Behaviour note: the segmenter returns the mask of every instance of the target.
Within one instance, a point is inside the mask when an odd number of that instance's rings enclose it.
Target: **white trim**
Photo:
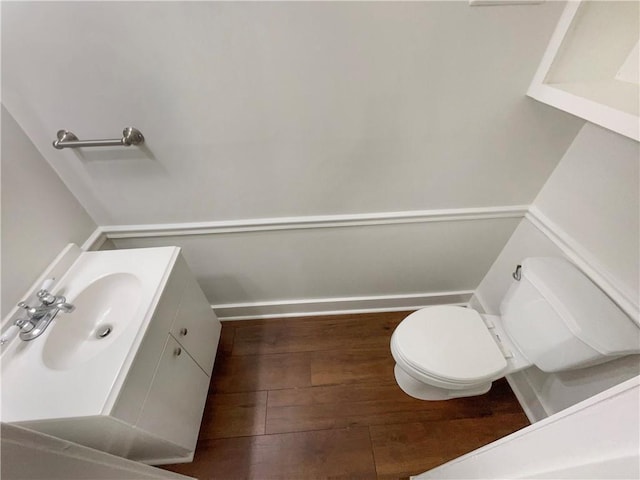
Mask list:
[[[527,96],[600,126],[637,141],[640,141],[640,117],[571,93],[548,84],[541,84],[530,87]]]
[[[193,462],[194,458],[195,452],[193,452],[188,455],[183,457],[166,458],[159,460],[155,459],[153,460],[138,460],[139,463],[151,466],[155,466],[168,465],[180,463],[189,463]],[[192,479],[192,476],[187,478]],[[167,469],[162,471],[168,471]]]
[[[549,417],[552,413],[545,406],[537,392],[531,384],[525,371],[519,371],[505,377],[507,381],[528,419],[532,424]]]
[[[487,307],[488,303],[486,301],[481,295],[477,289],[474,292],[472,297],[469,302],[469,307],[473,308],[481,313],[486,314],[497,314],[500,312],[493,312]]]
[[[492,6],[523,5],[535,5],[544,3],[547,0],[469,0],[469,6],[473,7],[478,6]]]
[[[164,224],[120,225],[103,226],[99,228],[108,238],[133,238],[235,233],[265,231],[289,230],[380,225],[491,219],[498,218],[523,218],[529,207],[525,205],[509,206],[429,210],[317,216],[283,217],[255,219]]]
[[[543,84],[546,76],[551,67],[554,60],[568,30],[574,18],[581,3],[580,1],[568,1],[554,31],[538,68],[533,78],[527,93],[527,95],[536,98],[535,94],[538,87]]]
[[[473,293],[472,289],[462,291],[438,292],[417,294],[322,298],[318,299],[304,299],[258,302],[227,304],[211,305],[220,321],[228,321],[309,316],[332,315],[381,312],[406,311],[418,309],[433,305],[466,305]]]
[[[528,221],[544,234],[550,240],[617,304],[624,311],[640,326],[640,307],[634,297],[634,293],[621,283],[604,267],[600,264],[596,257],[583,247],[570,235],[540,211],[536,206],[532,205],[525,217]]]
[[[84,251],[94,251],[99,250],[104,243],[107,239],[107,235],[103,231],[102,227],[98,226],[82,245],[80,248]]]

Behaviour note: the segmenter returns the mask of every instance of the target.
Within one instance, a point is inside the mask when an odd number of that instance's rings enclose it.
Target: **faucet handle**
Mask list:
[[[51,293],[50,289],[54,282],[56,278],[49,278],[44,281],[40,289],[37,293],[37,297],[46,305],[50,305],[56,301],[56,296]]]
[[[34,329],[36,325],[31,319],[16,319],[12,325],[7,328],[2,336],[0,336],[0,346],[10,342],[20,333],[27,333]]]
[[[46,305],[50,305],[54,303],[56,301],[57,297],[49,292],[49,291],[45,289],[41,289],[37,294],[38,299],[44,304]]]
[[[22,301],[17,304],[17,306],[26,310],[28,318],[30,319],[34,317],[38,310],[34,307],[32,307],[27,304],[23,301]]]
[[[10,326],[0,338],[0,345],[3,345],[10,342],[10,341],[14,339],[21,330],[21,328],[17,325],[15,324]]]
[[[55,278],[49,278],[45,280],[44,281],[40,289],[42,292],[42,290],[49,291],[55,281]]]
[[[32,320],[28,319],[17,319],[14,323],[13,327],[14,326],[18,327],[21,331],[28,332],[32,330],[35,326],[35,325]]]

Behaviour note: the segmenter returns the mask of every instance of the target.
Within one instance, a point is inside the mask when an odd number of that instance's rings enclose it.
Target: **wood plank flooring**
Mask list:
[[[425,471],[524,427],[530,424],[505,380],[496,381],[489,393],[481,396],[437,402],[419,401],[403,393],[395,383],[389,341],[394,328],[409,312],[386,313],[235,322],[224,323],[195,457],[193,463],[168,465],[163,468],[202,479],[399,479]]]

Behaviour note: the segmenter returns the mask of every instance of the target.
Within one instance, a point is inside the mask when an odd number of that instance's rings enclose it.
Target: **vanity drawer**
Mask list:
[[[169,335],[155,376],[136,427],[183,447],[192,452],[195,448],[209,385],[209,378],[195,362],[186,351],[173,337]]]
[[[221,325],[194,277],[190,275],[186,282],[181,301],[170,332],[173,336],[189,353],[207,374],[211,375],[221,330]]]

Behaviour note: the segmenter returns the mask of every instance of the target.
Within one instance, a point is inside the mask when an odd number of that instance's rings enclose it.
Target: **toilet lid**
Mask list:
[[[436,306],[419,310],[411,314],[400,323],[394,332],[395,346],[404,361],[417,370],[429,376],[456,383],[474,383],[493,379],[507,367],[507,363],[502,353],[482,319],[479,313],[472,309],[453,306]]]

